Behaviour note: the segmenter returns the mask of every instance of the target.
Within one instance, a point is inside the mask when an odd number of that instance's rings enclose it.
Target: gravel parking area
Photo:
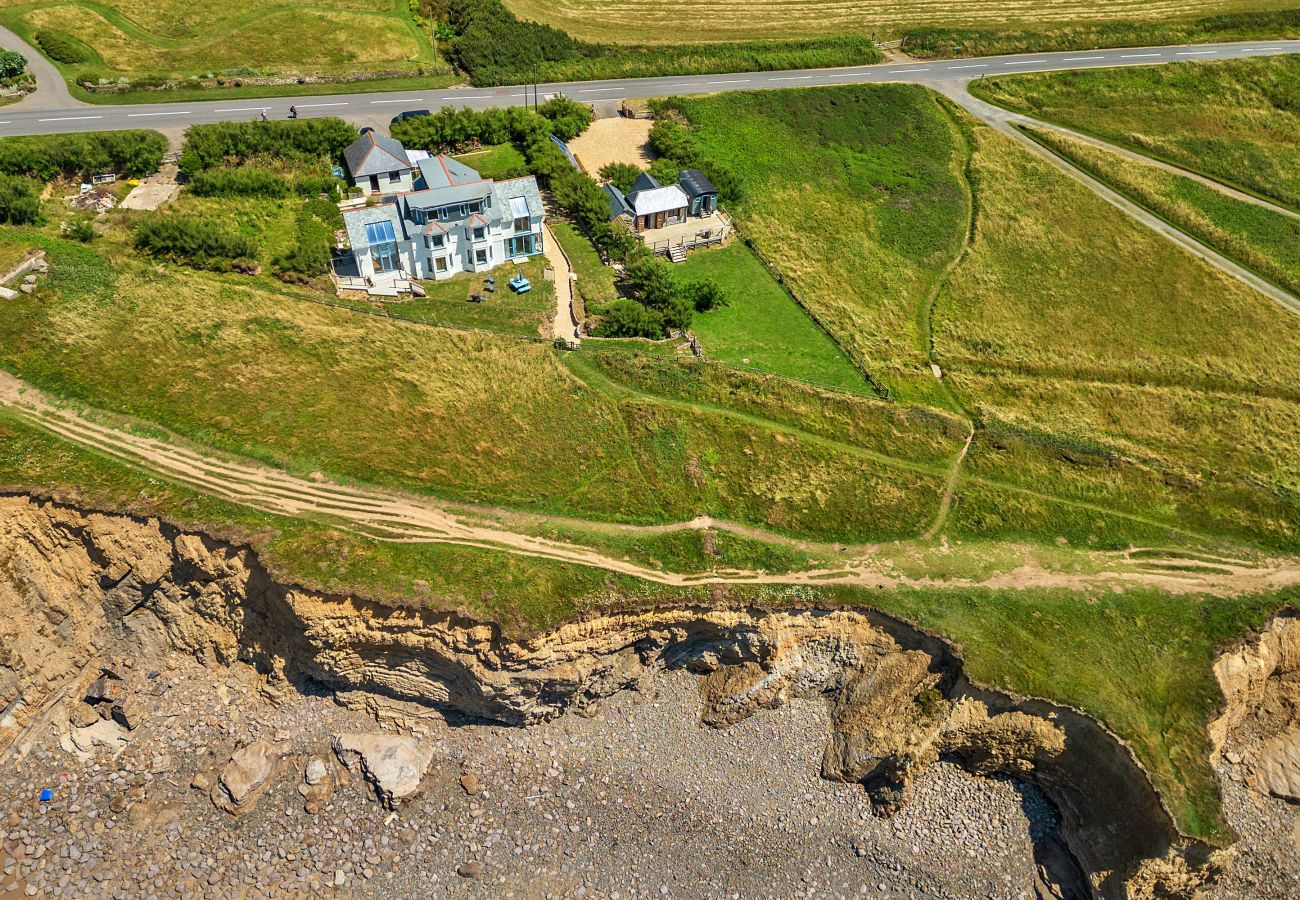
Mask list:
[[[595,177],[601,168],[612,162],[624,162],[647,167],[653,156],[648,144],[649,133],[653,124],[651,120],[614,117],[596,119],[585,133],[568,143],[571,149],[589,173]]]

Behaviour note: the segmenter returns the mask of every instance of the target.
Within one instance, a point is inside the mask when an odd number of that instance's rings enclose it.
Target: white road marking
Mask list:
[[[737,79],[735,80],[731,80],[711,81],[705,83],[710,85],[717,84],[725,84],[748,83],[751,79]]]
[[[334,103],[299,104],[298,103],[298,108],[328,107],[348,106],[348,102],[336,102]]]
[[[128,117],[145,117],[164,116],[187,115],[191,114],[190,111],[167,111],[165,112],[136,113],[128,114]]]
[[[904,69],[888,70],[888,74],[898,74],[929,71],[928,67],[923,68],[916,68]]]
[[[620,87],[612,87],[610,88],[600,88],[582,89],[575,92],[577,93],[606,92],[618,92],[624,89]]]
[[[1276,51],[1280,51],[1284,49],[1283,47],[1258,47],[1256,48],[1245,48],[1245,52],[1249,51],[1254,52]]]
[[[1211,50],[1202,50],[1198,51],[1180,51],[1175,55],[1182,56],[1211,55],[1216,55],[1219,51]]]
[[[867,72],[848,72],[844,73],[830,73],[825,77],[833,78],[856,77],[868,77],[875,73]]]
[[[812,78],[811,74],[806,76],[778,77],[774,77],[770,80],[776,81],[797,80],[808,80]]]
[[[376,104],[399,103],[413,103],[424,102],[422,98],[399,98],[397,99],[389,99],[373,100],[369,103]]]
[[[959,69],[982,68],[987,67],[987,64],[969,64],[965,65],[952,65],[947,68],[951,69]]]
[[[491,99],[494,95],[457,95],[453,96],[437,98],[435,100],[446,101],[468,100],[477,99]],[[517,97],[521,95],[513,95]]]
[[[1161,57],[1163,53],[1146,53],[1142,54],[1121,54],[1120,59],[1140,58],[1148,58]]]
[[[93,115],[91,116],[82,116],[60,117],[38,119],[39,122],[75,121],[81,120],[102,119],[103,115]]]
[[[1032,60],[1021,60],[1004,62],[1003,66],[1011,66],[1048,63],[1048,60],[1045,59],[1036,59]]]
[[[1100,56],[1073,57],[1069,58],[1065,58],[1061,61],[1068,62],[1104,60],[1107,57],[1098,55]]]
[[[220,113],[234,112],[257,111],[265,111],[270,109],[272,107],[251,107],[247,108],[236,108],[216,109],[215,112]]]

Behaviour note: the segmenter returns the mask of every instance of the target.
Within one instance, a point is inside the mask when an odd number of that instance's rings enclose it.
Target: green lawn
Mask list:
[[[1078,130],[1157,157],[1300,209],[1300,56],[1275,57],[1007,77],[982,80],[974,85],[974,92],[993,103]]]
[[[725,248],[696,251],[672,270],[680,280],[713,279],[728,294],[729,306],[695,316],[691,327],[701,340],[707,358],[832,387],[864,392],[870,388],[840,349],[800,309],[742,241],[735,241]]]
[[[459,161],[478,171],[484,178],[495,179],[507,179],[528,175],[526,162],[521,152],[508,142],[504,144],[494,145],[454,157]]]
[[[386,304],[386,308],[395,316],[432,324],[481,329],[536,338],[542,336],[553,318],[555,310],[554,285],[544,277],[546,262],[543,256],[534,256],[521,266],[505,265],[486,273],[478,274],[463,273],[446,280],[421,282],[428,293],[427,297]],[[519,270],[532,282],[532,291],[518,295],[509,288],[508,280]],[[496,278],[497,290],[489,294],[485,287],[487,275]],[[471,294],[487,297],[484,302],[468,302]]]
[[[590,241],[571,224],[561,221],[550,221],[548,225],[552,233],[560,244],[577,278],[575,285],[576,298],[586,307],[597,307],[616,298],[615,274],[612,268],[604,263]]]
[[[1194,179],[1165,171],[1155,166],[1139,164],[1119,154],[1047,129],[1032,129],[1035,138],[1169,222],[1300,297],[1300,220],[1238,199]]]

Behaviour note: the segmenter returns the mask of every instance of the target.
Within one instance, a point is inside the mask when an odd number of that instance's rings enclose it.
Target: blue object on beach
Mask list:
[[[39,796],[39,800],[42,802],[47,802],[52,801],[54,794],[52,789],[47,788],[42,790]]]

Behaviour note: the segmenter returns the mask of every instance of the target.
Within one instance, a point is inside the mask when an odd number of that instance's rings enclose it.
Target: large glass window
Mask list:
[[[370,245],[370,253],[375,273],[384,273],[398,270],[400,266],[394,231],[391,222],[387,221],[367,224],[365,228],[367,239]]]
[[[532,255],[536,252],[535,243],[535,237],[532,233],[510,237],[506,242],[506,252],[509,257]]]

